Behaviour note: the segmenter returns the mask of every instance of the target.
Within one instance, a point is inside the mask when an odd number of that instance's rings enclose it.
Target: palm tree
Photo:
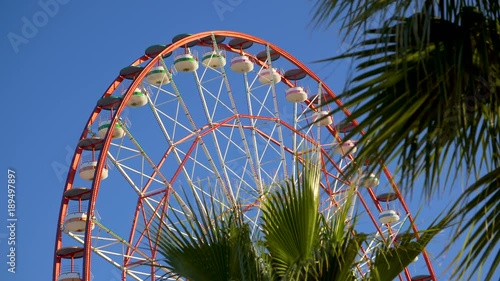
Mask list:
[[[354,191],[354,187],[350,191],[346,204],[340,207],[334,215],[328,217],[319,212],[319,196],[320,170],[314,162],[305,161],[299,177],[285,180],[280,184],[275,185],[271,192],[262,196],[259,208],[262,212],[258,234],[251,235],[250,226],[245,220],[241,207],[236,203],[232,204],[220,198],[211,197],[207,199],[200,198],[193,193],[191,202],[186,203],[190,215],[186,218],[182,218],[172,211],[164,221],[158,221],[155,232],[158,237],[158,250],[160,254],[157,261],[171,273],[166,277],[183,278],[193,281],[208,280],[366,280],[393,280],[421,253],[428,242],[444,225],[437,225],[431,230],[424,232],[418,241],[403,241],[398,247],[386,245],[377,249],[371,261],[369,276],[357,276],[358,259],[363,243],[372,240],[374,235],[355,233],[355,223],[348,216]],[[185,195],[196,190],[185,190]]]
[[[339,97],[347,108],[356,108],[345,122],[350,122],[357,118],[363,119],[345,139],[355,138],[359,133],[364,134],[359,141],[360,148],[356,157],[357,165],[352,166],[352,174],[367,161],[388,163],[397,160],[402,177],[401,186],[410,191],[417,178],[423,178],[426,199],[440,193],[448,186],[454,186],[456,178],[463,173],[469,185],[454,204],[446,219],[453,219],[457,224],[452,243],[465,237],[465,243],[460,255],[454,260],[458,265],[453,277],[460,279],[481,272],[481,267],[489,263],[484,280],[492,280],[500,262],[499,241],[500,151],[500,5],[498,1],[475,0],[422,1],[404,0],[382,1],[349,1],[321,0],[316,3],[314,17],[315,23],[329,25],[340,22],[345,36],[354,46],[341,55],[323,60],[329,61],[347,58],[353,59],[357,71]]]

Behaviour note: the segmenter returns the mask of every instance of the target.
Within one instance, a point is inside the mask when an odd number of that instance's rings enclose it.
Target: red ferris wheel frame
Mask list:
[[[101,179],[101,172],[105,165],[106,152],[110,147],[113,132],[121,114],[134,91],[147,74],[158,62],[164,55],[195,41],[204,46],[208,45],[201,43],[201,39],[213,36],[222,36],[244,40],[267,46],[302,70],[311,78],[320,84],[327,95],[333,98],[337,97],[334,93],[326,84],[322,83],[321,79],[305,65],[284,50],[275,45],[257,37],[235,31],[207,31],[184,37],[170,45],[153,57],[144,55],[133,62],[130,66],[138,66],[147,62],[135,76],[111,118],[111,123],[108,131],[102,143],[102,148],[98,158],[95,176],[92,183],[87,213],[87,217],[93,217],[95,204],[99,191]],[[84,260],[83,269],[83,280],[91,280],[90,268],[92,231],[86,231],[82,256]],[[408,216],[412,228],[418,239],[418,230],[407,206],[388,168],[384,166],[383,170],[401,204]],[[73,183],[83,149],[78,146],[75,151],[67,177],[64,189],[64,193],[74,187]],[[64,215],[67,211],[69,199],[62,195],[59,218],[57,224],[57,231],[55,243],[55,252],[62,247],[62,231],[60,227],[64,222]],[[102,107],[96,106],[89,118],[80,137],[80,141],[86,138],[89,126],[93,124],[101,111]],[[120,74],[103,94],[102,98],[109,97],[117,90],[119,85],[127,78]],[[57,281],[61,268],[61,258],[58,254],[54,256],[53,280]],[[430,280],[437,280],[428,255],[425,250],[422,255],[429,270]],[[379,212],[382,211],[382,207],[371,189],[368,189],[369,194]],[[229,51],[237,53],[244,53],[244,51],[224,44],[223,48]],[[329,126],[328,131],[340,141],[336,129]],[[91,229],[91,220],[87,220],[85,229]],[[406,279],[412,280],[408,270],[405,270]],[[377,227],[376,219],[369,213],[371,219]],[[343,109],[345,115],[350,116],[349,110]],[[341,100],[335,100],[336,104],[341,107]],[[291,86],[291,82],[285,79],[285,83]],[[362,203],[366,206],[366,202],[359,196]],[[353,125],[358,126],[357,122],[353,120]],[[312,103],[308,99],[307,104]]]

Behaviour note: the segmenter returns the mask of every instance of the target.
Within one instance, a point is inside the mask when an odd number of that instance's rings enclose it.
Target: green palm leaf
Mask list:
[[[500,253],[498,250],[498,245],[500,234],[500,229],[497,227],[500,222],[500,200],[500,168],[497,169],[484,176],[471,186],[465,190],[453,208],[453,212],[459,222],[457,227],[456,236],[452,237],[452,243],[457,241],[460,237],[468,231],[461,254],[455,258],[457,265],[456,277],[460,280],[466,277],[467,270],[471,268],[481,268],[489,263],[487,258],[494,257],[486,271],[486,276],[484,280],[492,280],[495,276],[496,270],[500,264]],[[470,229],[467,224],[475,224]],[[449,250],[450,246],[445,249]]]
[[[329,218],[321,216],[321,228],[320,239],[321,243],[317,250],[317,262],[319,275],[317,280],[337,280],[342,281],[357,280],[354,273],[358,256],[361,250],[361,245],[368,240],[368,236],[364,234],[355,234],[354,227],[356,223],[356,219],[350,219],[349,215],[353,202],[355,189],[351,187],[348,191],[346,202],[336,211],[335,215]]]
[[[304,278],[306,272],[311,269],[308,266],[302,267],[302,265],[312,258],[313,248],[318,245],[320,223],[319,216],[319,180],[320,172],[318,165],[310,162],[304,165],[304,169],[300,179],[300,184],[294,179],[287,180],[284,184],[280,184],[275,192],[268,195],[262,205],[262,226],[264,234],[265,244],[271,258],[272,267],[275,274],[280,277]]]
[[[487,278],[492,278],[492,274],[498,267],[500,257],[490,249],[498,249],[498,236],[491,236],[498,231],[495,201],[491,199],[498,191],[481,179],[498,176],[500,153],[500,12],[499,1],[412,1],[408,0],[390,1],[321,1],[317,2],[315,17],[318,23],[331,24],[339,20],[347,37],[356,39],[354,47],[343,54],[327,60],[352,58],[356,61],[358,74],[348,83],[348,89],[338,97],[344,101],[345,108],[357,108],[346,122],[359,118],[361,123],[345,139],[356,138],[362,130],[366,132],[359,142],[357,161],[348,175],[353,175],[366,161],[387,163],[397,161],[404,176],[401,183],[403,188],[410,188],[421,175],[424,180],[423,190],[427,198],[441,191],[448,184],[454,185],[460,171],[466,171],[466,177],[478,181],[465,191],[466,196],[461,196],[454,210],[456,220],[462,220],[463,227],[456,231],[457,236],[469,234],[464,254],[460,259],[459,276],[463,276],[467,268],[483,264],[490,257],[493,268],[488,269]],[[378,165],[370,165],[374,170]],[[333,114],[344,108],[338,108]]]
[[[159,257],[157,261],[171,272],[167,277],[182,278],[195,281],[214,280],[326,280],[351,281],[356,280],[357,262],[362,251],[362,245],[374,239],[369,235],[354,232],[356,221],[352,216],[351,210],[356,191],[354,187],[347,190],[346,199],[333,215],[326,216],[319,211],[319,202],[320,174],[319,163],[312,157],[304,159],[296,159],[302,161],[301,170],[297,170],[298,179],[291,178],[272,187],[270,193],[264,195],[261,204],[262,213],[261,226],[263,237],[250,237],[250,225],[243,220],[243,215],[237,204],[231,204],[216,196],[198,197],[194,186],[190,197],[184,189],[184,198],[192,198],[183,206],[186,216],[181,217],[178,212],[166,212],[164,221],[159,221],[152,233],[158,237],[158,247]],[[425,234],[417,242],[403,243],[397,248],[380,248],[372,270],[375,274],[382,269],[386,271],[389,263],[391,276],[397,276],[424,248],[426,244],[432,237]],[[180,196],[174,194],[174,198],[181,204]],[[385,277],[374,280],[393,280]]]
[[[376,249],[376,253],[374,261],[370,267],[370,280],[376,281],[389,280],[393,280],[424,251],[429,242],[446,227],[449,227],[454,217],[454,213],[449,213],[439,220],[435,220],[428,229],[420,232],[418,239],[413,239],[417,236],[410,231],[399,235],[403,239],[399,239],[392,246],[388,247],[388,246]]]
[[[258,257],[251,239],[249,226],[243,222],[240,211],[235,207],[228,209],[223,201],[211,197],[209,202],[194,196],[196,200],[196,207],[188,201],[187,206],[191,214],[186,218],[182,218],[175,212],[168,213],[166,217],[168,224],[159,222],[155,231],[160,238],[158,244],[159,252],[163,258],[162,264],[172,272],[171,277],[182,277],[192,281],[215,280],[267,280],[264,270],[260,266]],[[209,213],[205,206],[215,206]]]

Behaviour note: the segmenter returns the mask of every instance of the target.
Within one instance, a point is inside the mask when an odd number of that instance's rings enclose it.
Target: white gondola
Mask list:
[[[307,94],[303,87],[297,86],[298,87],[293,87],[286,90],[286,92],[285,97],[287,101],[295,103],[305,101],[307,98]]]
[[[58,281],[80,281],[82,280],[79,273],[75,272],[66,272],[68,273],[63,273],[58,276]]]
[[[214,68],[220,68],[226,65],[226,58],[222,53],[218,53],[215,51],[211,51],[204,53],[202,59],[202,64],[207,67]]]
[[[174,65],[175,69],[179,72],[193,72],[198,69],[199,65],[198,61],[193,54],[189,53],[185,53],[183,54],[177,55],[174,60]]]
[[[350,140],[348,140],[340,145],[335,149],[335,153],[343,155],[343,156],[349,154],[355,153],[357,150],[357,148],[354,142]]]
[[[375,174],[371,173],[369,174],[365,174],[361,175],[359,185],[366,188],[373,187],[379,185],[380,182],[378,178]]]
[[[245,73],[249,72],[253,70],[254,66],[253,62],[250,60],[248,56],[242,55],[243,56],[238,56],[234,57],[231,61],[231,66],[230,66],[233,71],[240,73]]]
[[[313,114],[313,118],[312,118],[315,125],[320,126],[327,126],[333,123],[333,120],[331,116],[328,111],[318,111]]]
[[[64,231],[69,232],[84,232],[86,227],[87,219],[87,214],[84,212],[76,212],[68,214],[65,218],[64,225]],[[92,229],[94,228],[94,224],[92,222]]]
[[[95,171],[97,167],[97,161],[86,161],[81,163],[80,167],[79,172],[80,177],[85,180],[91,181],[94,179],[95,175]],[[104,166],[101,173],[101,180],[107,179],[108,175],[108,167]]]
[[[279,72],[274,68],[268,68],[266,69],[262,69],[258,74],[259,79],[258,77],[260,83],[263,84],[279,83],[281,80],[281,76]]]
[[[136,88],[132,95],[127,103],[127,106],[130,107],[137,107],[144,106],[146,103],[147,105],[147,97],[145,92],[138,88]]]
[[[170,83],[170,80],[167,73],[166,69],[162,66],[156,66],[151,69],[151,71],[147,74],[146,79],[148,83],[159,86],[164,85]]]
[[[383,224],[391,224],[396,222],[399,221],[400,218],[396,211],[392,210],[385,210],[387,211],[382,211],[379,215],[379,221]]]
[[[99,122],[98,130],[98,133],[101,138],[104,138],[111,124],[111,120],[109,119],[105,119]],[[116,139],[124,137],[125,133],[123,126],[125,126],[121,121],[117,121],[115,125],[112,136],[113,139]]]

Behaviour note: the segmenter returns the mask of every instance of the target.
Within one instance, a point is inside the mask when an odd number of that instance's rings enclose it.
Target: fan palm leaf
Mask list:
[[[319,211],[320,167],[313,156],[302,160],[301,170],[297,169],[297,178],[286,179],[281,183],[272,186],[270,193],[263,195],[261,201],[262,214],[260,224],[262,235],[251,235],[249,223],[243,220],[244,216],[237,203],[231,204],[216,196],[198,197],[196,188],[191,188],[191,196],[184,190],[184,197],[190,198],[184,207],[185,214],[181,217],[178,212],[165,212],[163,220],[158,220],[154,233],[158,238],[159,263],[171,272],[167,277],[182,278],[193,281],[216,280],[327,280],[349,281],[360,280],[393,280],[412,262],[415,256],[421,253],[432,235],[422,235],[421,239],[393,247],[383,247],[377,250],[370,267],[371,273],[362,272],[359,268],[359,259],[363,251],[362,246],[373,240],[376,235],[355,232],[356,220],[351,211],[356,191],[354,186],[347,190],[346,199],[338,208],[333,215],[326,216]],[[441,230],[446,224],[442,224],[435,229]]]
[[[169,277],[182,277],[192,281],[215,280],[269,280],[265,270],[261,267],[261,263],[250,235],[250,226],[243,222],[241,213],[235,204],[231,209],[227,207],[226,203],[215,198],[203,199],[193,196],[196,200],[196,206],[188,202],[189,216],[182,218],[175,211],[165,215],[168,223],[158,222],[154,232],[159,237],[158,246],[159,252],[164,259],[159,262],[172,273]],[[207,211],[205,206],[213,206],[212,211]]]
[[[286,180],[283,184],[279,184],[273,193],[269,194],[262,203],[262,225],[264,236],[265,246],[269,253],[271,260],[273,271],[280,278],[290,278],[291,277],[305,280],[308,272],[312,270],[307,261],[312,259],[313,250],[319,243],[320,218],[319,209],[319,200],[320,174],[319,165],[306,160],[300,179],[293,179]]]

